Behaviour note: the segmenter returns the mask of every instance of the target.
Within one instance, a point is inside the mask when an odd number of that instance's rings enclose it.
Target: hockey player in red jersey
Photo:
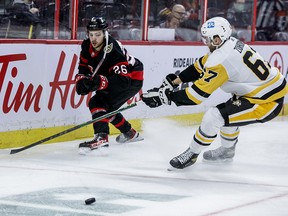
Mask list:
[[[171,166],[178,169],[182,169],[195,163],[199,154],[214,141],[220,131],[221,147],[216,149],[204,152],[203,156],[205,160],[214,161],[220,161],[233,158],[235,154],[235,146],[238,141],[239,127],[254,123],[264,123],[276,117],[280,112],[283,106],[284,97],[288,91],[288,87],[284,77],[276,67],[272,67],[268,62],[263,59],[261,55],[249,46],[231,36],[232,29],[228,21],[221,17],[215,17],[206,21],[201,28],[201,32],[203,41],[208,47],[210,52],[198,59],[195,63],[184,70],[177,77],[174,73],[168,75],[160,88],[154,88],[143,94],[141,99],[150,107],[157,107],[163,104],[170,105],[173,101],[177,106],[188,105],[197,105],[209,97],[216,89],[220,88],[226,92],[234,95],[231,99],[207,110],[203,118],[200,126],[196,132],[187,150],[175,157],[170,162]],[[173,91],[180,83],[193,81],[193,85],[182,90],[177,91]]]
[[[108,34],[107,29],[108,25],[103,17],[93,17],[89,22],[87,26],[87,33],[89,38],[82,41],[78,73],[75,78],[76,92],[80,95],[86,95],[91,92],[95,92],[89,102],[89,108],[93,119],[115,110],[122,106],[126,101],[138,93],[142,87],[143,83],[143,65],[141,61],[128,54],[126,50],[119,41],[116,40]],[[80,143],[79,148],[79,154],[85,154],[92,150],[98,149],[100,147],[109,147],[108,139],[109,131],[109,122],[122,132],[116,139],[117,142],[122,143],[137,141],[142,140],[138,132],[134,130],[129,123],[120,112],[114,116],[95,123],[93,124],[94,132],[94,137],[91,141]]]

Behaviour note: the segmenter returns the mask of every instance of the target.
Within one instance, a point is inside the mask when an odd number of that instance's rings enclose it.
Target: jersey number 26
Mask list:
[[[127,70],[126,65],[119,65],[121,66],[117,65],[113,67],[114,73],[117,74],[121,74],[122,73],[123,74],[127,74],[128,71]]]

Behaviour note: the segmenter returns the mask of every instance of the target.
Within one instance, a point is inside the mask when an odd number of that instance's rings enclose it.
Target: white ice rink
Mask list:
[[[233,163],[219,164],[211,164],[203,162],[201,154],[195,165],[184,170],[176,171],[167,171],[169,160],[186,149],[197,127],[193,126],[181,126],[178,122],[167,120],[148,120],[144,122],[142,135],[146,138],[143,142],[123,145],[116,144],[114,136],[110,137],[111,144],[108,151],[96,152],[90,155],[84,156],[78,155],[78,141],[59,143],[51,145],[40,145],[11,156],[8,150],[1,150],[0,157],[0,216],[80,216],[91,215],[108,216],[112,215],[127,216],[234,216],[288,216],[288,118],[279,118],[268,123],[242,127],[235,157]],[[91,197],[95,197],[97,201],[91,205],[85,205],[84,200]],[[218,139],[209,148],[215,148],[220,144]]]

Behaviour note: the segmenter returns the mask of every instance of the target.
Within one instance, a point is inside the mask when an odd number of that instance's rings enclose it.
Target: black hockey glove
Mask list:
[[[174,84],[173,82],[177,77],[177,75],[175,74],[168,74],[164,79],[161,86],[159,87],[161,88],[165,86],[168,86],[171,91],[178,87],[179,86],[178,84]]]
[[[81,74],[77,74],[75,78],[76,90],[77,94],[82,95],[86,95],[90,92],[98,90],[102,90],[108,87],[108,81],[106,77],[101,75],[95,75],[93,79],[91,76],[92,75],[86,75],[88,76]]]
[[[90,76],[88,76],[81,74],[76,74],[75,79],[76,91],[78,95],[87,95],[89,93],[93,83]]]
[[[96,75],[93,79],[96,86],[97,86],[96,90],[103,90],[107,88],[108,86],[108,80],[106,76],[100,75]]]
[[[145,104],[151,108],[153,108],[163,105],[161,104],[171,105],[171,101],[170,97],[171,91],[168,86],[165,86],[161,88],[154,88],[147,91],[148,92],[141,95],[142,100]]]

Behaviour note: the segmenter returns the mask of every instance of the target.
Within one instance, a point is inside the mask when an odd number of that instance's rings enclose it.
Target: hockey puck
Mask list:
[[[86,199],[85,202],[86,205],[89,205],[95,202],[96,200],[93,196],[92,198]]]

